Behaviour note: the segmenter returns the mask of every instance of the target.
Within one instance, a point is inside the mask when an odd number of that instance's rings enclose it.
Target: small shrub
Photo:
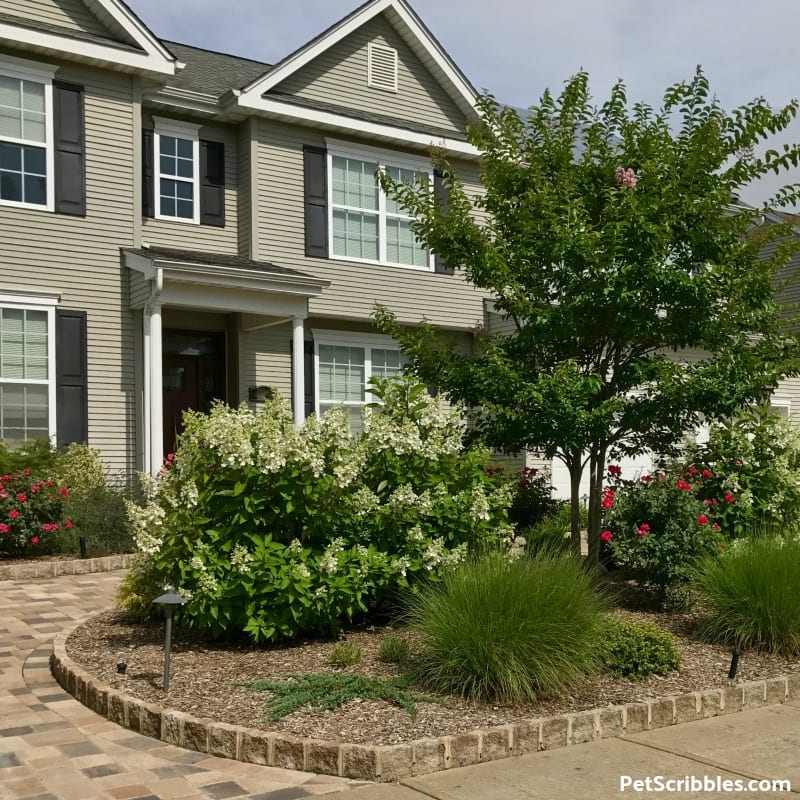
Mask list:
[[[116,604],[121,608],[139,619],[146,619],[155,613],[151,602],[164,591],[164,584],[161,579],[160,572],[155,566],[152,558],[143,554],[139,554],[124,577],[121,584],[116,597]]]
[[[406,640],[395,634],[390,634],[383,638],[379,646],[377,657],[381,661],[387,663],[403,663],[408,659],[410,652],[410,645]]]
[[[512,503],[509,509],[509,521],[514,525],[517,532],[521,533],[526,531],[557,511],[562,502],[552,498],[553,488],[547,475],[534,468],[523,468],[519,473],[513,485]]]
[[[524,533],[527,544],[528,552],[532,555],[543,549],[560,552],[567,554],[571,548],[571,542],[569,534],[571,530],[571,510],[568,504],[560,503],[558,508]],[[588,513],[582,504],[581,509],[581,519],[582,529],[588,525]]]
[[[613,675],[642,679],[651,674],[662,675],[680,668],[681,661],[675,636],[651,623],[635,623],[609,617],[606,623],[602,657],[605,666]]]
[[[362,650],[357,644],[344,641],[336,644],[332,649],[328,658],[328,663],[336,667],[345,667],[354,665],[360,662],[362,657]]]
[[[438,693],[452,693],[474,699],[514,702],[534,699],[538,693],[550,693],[574,682],[599,666],[599,648],[603,627],[603,612],[607,604],[578,557],[564,557],[544,552],[531,559],[522,558],[511,561],[494,554],[467,562],[445,576],[440,585],[428,585],[408,600],[408,622],[419,637],[421,651],[415,656],[414,671],[421,683]]]
[[[355,699],[364,701],[381,700],[392,703],[402,708],[412,717],[417,717],[416,702],[431,702],[432,698],[410,691],[410,680],[406,677],[385,680],[347,673],[322,673],[320,674],[298,675],[284,681],[260,680],[247,684],[255,691],[267,692],[271,695],[267,702],[270,721],[276,721],[307,705],[315,709],[332,710]]]
[[[56,484],[53,480],[35,479],[31,468],[25,467],[20,472],[0,474],[0,551],[0,555],[23,556],[59,552],[64,552],[59,538],[72,527],[72,522],[64,517],[63,503],[69,492],[67,487]]]
[[[721,558],[706,561],[698,571],[697,584],[705,603],[706,615],[700,626],[700,635],[711,641],[729,644],[741,649],[758,649],[791,656],[800,655],[800,541],[793,537],[758,536],[754,538],[738,540]]]
[[[653,587],[662,602],[680,586],[690,581],[694,569],[702,558],[718,553],[724,539],[712,505],[704,505],[700,497],[706,477],[695,471],[659,473],[634,480],[612,479],[603,497],[605,513],[601,538],[609,545],[616,561],[630,570],[640,583]]]

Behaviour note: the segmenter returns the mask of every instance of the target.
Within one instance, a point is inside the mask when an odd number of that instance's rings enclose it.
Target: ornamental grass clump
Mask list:
[[[697,573],[697,584],[704,602],[706,614],[700,625],[700,634],[709,641],[728,644],[742,650],[755,649],[791,656],[800,655],[800,539],[787,536],[757,536],[739,540],[722,557],[705,562]]]
[[[408,622],[418,638],[420,652],[415,654],[414,675],[420,683],[437,693],[459,695],[470,699],[513,703],[533,700],[540,694],[548,694],[575,683],[599,667],[607,601],[577,557],[568,557],[545,551],[532,558],[509,560],[494,553],[469,561],[446,575],[440,584],[426,586],[408,601]]]

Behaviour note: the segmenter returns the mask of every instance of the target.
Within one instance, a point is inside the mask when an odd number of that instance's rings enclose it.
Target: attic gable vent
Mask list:
[[[368,86],[374,88],[395,92],[398,92],[398,51],[390,47],[373,43],[368,43]]]

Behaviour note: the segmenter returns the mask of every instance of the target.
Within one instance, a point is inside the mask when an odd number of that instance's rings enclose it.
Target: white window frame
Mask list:
[[[40,142],[23,139],[14,139],[0,136],[0,141],[25,147],[34,147],[45,150],[46,176],[46,204],[39,204],[0,199],[0,206],[48,212],[53,212],[55,207],[54,159],[54,120],[53,97],[53,79],[57,68],[54,66],[3,55],[0,59],[0,75],[22,80],[43,84],[45,97],[45,142]]]
[[[154,117],[154,195],[155,204],[154,218],[159,220],[198,225],[200,224],[200,142],[199,133],[201,125],[157,117]],[[160,188],[162,176],[161,169],[161,136],[183,139],[192,141],[193,176],[192,180],[170,175],[162,175],[165,179],[192,184],[193,217],[191,219],[161,214],[161,195]]]
[[[4,294],[0,294],[0,307],[36,311],[45,311],[47,315],[47,342],[48,376],[47,380],[43,380],[0,378],[0,382],[4,384],[23,384],[48,385],[48,434],[51,442],[55,443],[57,430],[56,393],[56,346],[55,313],[59,300],[59,296],[28,296]]]
[[[333,217],[333,157],[347,158],[376,163],[380,171],[390,166],[428,174],[429,185],[433,191],[433,171],[430,163],[419,157],[404,153],[358,145],[327,138],[327,202],[328,248],[329,258],[333,260],[385,266],[390,266],[425,272],[435,272],[435,255],[429,249],[427,266],[410,265],[387,261],[387,251],[386,220],[387,222],[386,195],[378,186],[378,208],[373,212],[378,218],[378,249],[379,255],[377,260],[334,254]],[[392,214],[392,218],[396,218],[400,215]]]
[[[319,415],[322,402],[349,407],[358,407],[362,408],[369,403],[374,402],[375,398],[369,390],[369,381],[372,376],[372,349],[390,349],[401,351],[400,344],[390,336],[379,334],[372,334],[354,333],[342,331],[319,330],[312,332],[314,343],[315,412]],[[319,369],[320,365],[319,349],[320,345],[335,346],[344,346],[364,349],[364,402],[346,401],[322,401],[320,395]]]

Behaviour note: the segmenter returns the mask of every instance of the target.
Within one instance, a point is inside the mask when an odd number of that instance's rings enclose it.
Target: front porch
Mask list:
[[[278,326],[291,326],[291,352],[300,356],[291,358],[291,395],[295,421],[299,425],[306,416],[305,368],[303,359],[305,334],[304,323],[308,316],[308,298],[319,296],[329,282],[266,262],[259,262],[235,256],[160,248],[124,249],[122,262],[131,272],[131,309],[141,312],[141,335],[137,365],[137,420],[139,424],[140,467],[152,475],[160,469],[166,453],[172,451],[184,409],[206,410],[215,399],[236,405],[244,399],[263,400],[270,387],[242,385],[243,336]]]

